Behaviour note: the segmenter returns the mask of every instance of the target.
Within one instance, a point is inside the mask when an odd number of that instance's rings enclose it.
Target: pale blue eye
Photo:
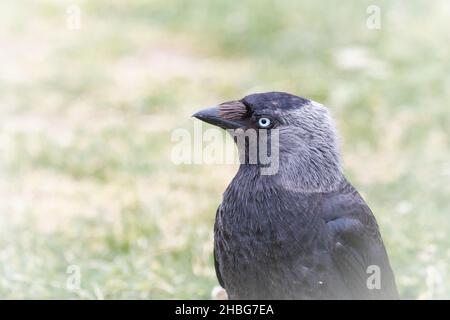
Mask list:
[[[268,128],[271,124],[271,120],[267,118],[263,118],[265,117],[258,119],[258,124],[260,128]]]

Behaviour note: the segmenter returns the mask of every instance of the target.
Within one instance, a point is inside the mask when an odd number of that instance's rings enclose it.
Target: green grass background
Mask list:
[[[336,117],[342,140],[342,151],[346,175],[363,194],[379,221],[402,297],[414,299],[450,298],[450,156],[450,6],[448,1],[276,1],[256,0],[237,2],[224,0],[206,1],[118,1],[0,1],[0,298],[81,298],[85,299],[120,298],[208,298],[216,282],[212,256],[212,225],[221,194],[237,169],[232,165],[176,165],[171,161],[172,131],[178,128],[193,129],[194,120],[189,117],[198,108],[257,92],[277,90],[295,93],[328,105]],[[81,10],[81,30],[69,30],[66,26],[68,5],[77,4]],[[373,3],[381,8],[381,30],[367,29],[367,7]],[[81,289],[67,290],[68,266],[81,267]]]

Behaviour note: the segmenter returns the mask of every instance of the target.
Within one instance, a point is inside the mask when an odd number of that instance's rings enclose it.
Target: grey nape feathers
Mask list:
[[[394,277],[384,245],[374,216],[360,195],[345,178],[341,170],[338,141],[334,124],[326,107],[309,100],[279,91],[250,95],[240,100],[221,104],[217,107],[200,111],[193,116],[224,129],[261,129],[263,124],[269,135],[276,129],[279,133],[279,170],[274,175],[261,175],[261,163],[242,163],[236,175],[224,193],[222,202],[217,211],[214,232],[214,253],[216,274],[220,283],[226,290],[230,299],[397,299],[398,295]]]

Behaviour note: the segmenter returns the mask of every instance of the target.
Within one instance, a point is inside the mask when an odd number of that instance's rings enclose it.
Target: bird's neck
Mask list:
[[[264,174],[264,166],[258,164],[254,165],[250,164],[241,164],[236,177],[239,182],[256,191],[261,191],[269,188],[273,188],[303,193],[331,192],[337,189],[344,178],[341,168],[339,151],[335,148],[331,148],[327,146],[317,146],[313,147],[306,145],[296,148],[296,152],[280,149],[279,160],[277,171],[272,174]]]
[[[331,192],[336,190],[344,178],[341,167],[339,153],[337,150],[320,148],[318,149],[304,149],[300,152],[296,154],[280,154],[280,160],[279,171],[275,178],[278,184],[286,189],[304,193]]]

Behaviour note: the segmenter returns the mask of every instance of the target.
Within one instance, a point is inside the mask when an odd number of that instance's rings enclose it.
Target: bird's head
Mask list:
[[[328,191],[334,188],[342,178],[338,142],[336,131],[333,120],[327,108],[320,104],[313,101],[290,94],[281,92],[270,92],[249,95],[241,99],[223,103],[217,106],[199,111],[193,116],[203,121],[228,130],[234,130],[238,129],[244,132],[250,129],[259,133],[265,131],[270,140],[276,131],[278,141],[277,150],[279,157],[279,167],[278,178],[282,179],[284,184],[293,184],[291,188],[300,188],[305,191]],[[261,140],[257,140],[260,145]]]

